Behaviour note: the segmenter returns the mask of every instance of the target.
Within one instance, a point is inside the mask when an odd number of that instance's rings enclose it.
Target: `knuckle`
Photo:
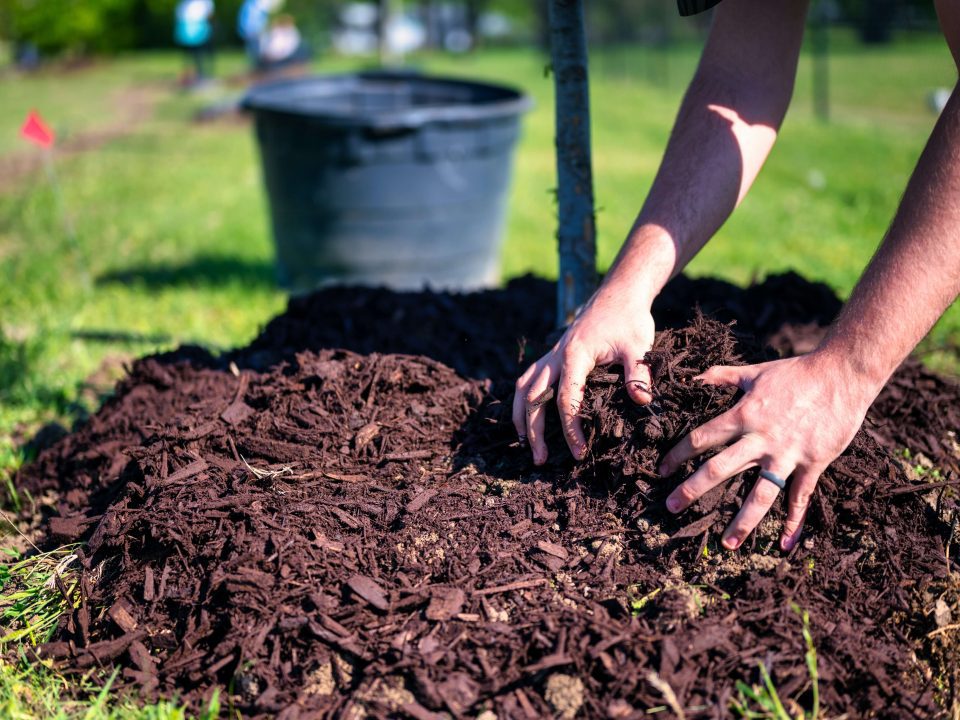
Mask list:
[[[791,510],[802,512],[806,510],[809,504],[812,494],[812,493],[806,490],[802,490],[798,489],[791,498],[789,502],[789,506]]]
[[[724,480],[729,476],[728,472],[729,468],[728,462],[724,459],[722,455],[718,455],[709,459],[704,465],[704,472],[708,479],[715,483]]]
[[[765,506],[773,504],[779,493],[779,488],[771,482],[763,481],[756,488],[755,493],[757,501]]]
[[[560,358],[563,364],[566,365],[576,360],[579,354],[574,348],[573,344],[567,344],[560,352]]]
[[[749,404],[743,404],[735,406],[729,413],[729,416],[739,433],[744,433],[749,428],[754,426],[755,422],[755,412]]]
[[[688,436],[689,443],[692,450],[696,452],[699,452],[705,449],[706,433],[699,427],[691,431]]]
[[[685,506],[697,500],[699,496],[695,489],[687,484],[682,484],[677,488],[676,492],[679,496]]]
[[[517,381],[517,386],[519,387],[528,383],[540,367],[542,361],[538,361],[538,362],[531,364],[523,373]]]

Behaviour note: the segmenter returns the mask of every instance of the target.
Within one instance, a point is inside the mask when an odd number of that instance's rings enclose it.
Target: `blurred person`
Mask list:
[[[283,4],[282,0],[244,0],[238,13],[237,20],[237,32],[244,43],[248,59],[251,66],[255,67],[259,65],[261,57],[261,46],[265,36],[268,31],[270,15],[281,8]]]
[[[268,31],[264,34],[260,47],[258,69],[265,71],[270,71],[304,62],[309,59],[310,54],[304,43],[301,35],[292,16],[288,15],[280,15],[272,22]]]
[[[193,64],[195,83],[200,84],[212,77],[213,69],[213,20],[215,8],[213,0],[181,0],[175,8],[175,42],[185,48]]]
[[[726,549],[738,549],[784,491],[787,495],[786,516],[779,544],[787,552],[797,544],[811,498],[821,473],[847,448],[888,378],[960,293],[960,93],[954,86],[906,188],[891,226],[844,308],[817,348],[807,354],[751,366],[710,367],[699,379],[706,384],[737,386],[744,394],[732,409],[694,429],[666,454],[658,470],[663,478],[673,475],[687,461],[719,448],[671,493],[665,502],[670,512],[682,512],[705,493],[751,467],[760,467],[760,476],[721,539]],[[635,403],[651,403],[655,393],[644,357],[655,339],[651,303],[669,279],[675,277],[722,225],[745,196],[773,146],[792,95],[809,0],[677,0],[683,15],[717,6],[701,60],[683,100],[658,173],[628,237],[601,284],[552,350],[527,369],[517,382],[512,419],[522,442],[529,442],[535,464],[547,462],[545,438],[546,409],[537,400],[554,384],[566,444],[576,459],[583,459],[588,450],[578,414],[588,373],[599,364],[622,364],[627,392]],[[940,25],[954,59],[960,68],[960,2],[935,0]]]

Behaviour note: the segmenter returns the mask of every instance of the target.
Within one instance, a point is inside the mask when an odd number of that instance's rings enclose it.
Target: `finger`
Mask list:
[[[701,454],[711,448],[728,443],[743,434],[743,428],[737,408],[735,407],[693,430],[667,453],[660,465],[659,472],[661,476],[667,476],[673,473],[686,461]]]
[[[780,493],[780,488],[773,481],[760,477],[756,482],[734,519],[723,534],[722,543],[727,549],[734,550],[741,546],[745,539],[757,526],[773,505]],[[765,469],[785,479],[793,472],[795,465],[772,462],[764,466]]]
[[[526,401],[527,389],[532,380],[542,369],[544,362],[543,358],[529,367],[516,382],[512,410],[512,420],[518,436],[524,442],[527,434],[526,425]]]
[[[801,536],[804,522],[809,506],[811,497],[823,469],[802,468],[796,471],[789,487],[787,515],[782,532],[780,544],[783,551],[790,551],[795,547]]]
[[[668,510],[674,513],[683,511],[706,492],[739,473],[758,464],[758,448],[756,442],[744,439],[707,460],[685,481],[678,486],[668,497],[666,503]]]
[[[545,401],[544,394],[556,381],[557,367],[558,362],[552,357],[544,365],[527,388],[525,407],[527,436],[535,464],[540,466],[546,462],[548,454],[545,439],[546,408],[549,403]]]
[[[558,386],[557,403],[565,438],[572,454],[578,460],[582,459],[586,452],[586,443],[579,415],[583,401],[585,384],[588,373],[593,369],[595,363],[589,356],[574,350],[568,350],[564,355]]]
[[[640,359],[624,362],[625,383],[628,394],[635,403],[643,405],[648,404],[653,401],[652,390],[652,381],[649,366]]]
[[[746,382],[755,376],[754,368],[757,366],[713,366],[701,374],[695,377],[694,380],[698,380],[704,384],[722,386],[738,386],[742,388]]]

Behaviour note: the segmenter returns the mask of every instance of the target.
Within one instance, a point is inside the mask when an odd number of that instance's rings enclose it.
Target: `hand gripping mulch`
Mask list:
[[[36,654],[68,672],[120,667],[119,683],[146,698],[177,695],[197,707],[219,686],[239,713],[253,717],[400,717],[601,718],[683,717],[728,718],[739,681],[757,685],[764,665],[784,702],[812,706],[803,611],[816,646],[819,695],[824,717],[945,718],[958,699],[960,644],[945,615],[959,616],[956,531],[960,388],[910,361],[894,376],[851,446],[821,479],[803,543],[789,556],[776,550],[781,507],[736,554],[718,548],[719,534],[754,478],[750,472],[708,495],[678,518],[665,513],[662,502],[678,478],[662,481],[653,473],[662,454],[690,429],[732,405],[735,391],[701,386],[691,378],[713,364],[751,362],[809,349],[840,306],[828,289],[787,274],[744,290],[714,280],[675,281],[656,304],[660,332],[650,356],[658,396],[653,406],[638,408],[624,394],[619,368],[600,368],[592,374],[582,412],[590,441],[589,459],[574,466],[552,421],[550,463],[534,469],[508,421],[513,380],[551,334],[552,285],[531,279],[516,280],[504,290],[463,296],[335,289],[297,300],[248,347],[218,358],[194,347],[136,362],[97,416],[49,448],[16,479],[35,496],[51,498],[46,543],[83,539],[80,605]],[[921,451],[940,472],[919,477],[904,470],[902,448]]]

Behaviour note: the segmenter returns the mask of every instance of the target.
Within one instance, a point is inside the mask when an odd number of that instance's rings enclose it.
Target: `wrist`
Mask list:
[[[651,223],[634,227],[604,278],[599,292],[606,294],[628,295],[633,304],[643,304],[649,309],[654,299],[674,274],[677,257],[676,248],[672,238],[662,227]]]
[[[820,371],[831,374],[842,381],[849,391],[851,401],[867,408],[879,394],[895,367],[889,369],[877,353],[865,352],[854,343],[844,338],[828,334],[819,347],[809,354],[811,359],[816,362]]]

